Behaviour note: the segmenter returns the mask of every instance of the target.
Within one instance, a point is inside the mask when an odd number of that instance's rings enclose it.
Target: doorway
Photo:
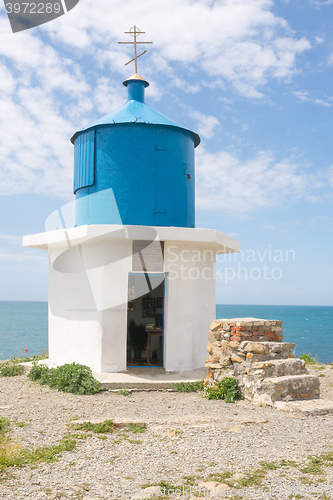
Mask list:
[[[129,273],[128,284],[128,303],[127,326],[127,366],[163,366],[163,341],[164,319],[164,274],[133,273]]]

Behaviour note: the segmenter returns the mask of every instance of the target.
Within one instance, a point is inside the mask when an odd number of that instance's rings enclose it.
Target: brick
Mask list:
[[[267,330],[265,330],[264,332],[265,336],[267,334],[273,333],[271,329]]]
[[[242,341],[242,337],[240,336],[232,335],[230,339],[231,341],[235,341],[239,342]]]

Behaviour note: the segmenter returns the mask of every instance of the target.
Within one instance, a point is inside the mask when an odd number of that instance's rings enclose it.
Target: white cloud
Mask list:
[[[319,7],[319,6],[323,6],[331,4],[333,4],[333,0],[310,0],[310,3]]]
[[[307,39],[295,36],[287,22],[272,11],[274,4],[272,0],[224,0],[219,1],[197,0],[148,0],[140,3],[133,0],[85,0],[67,14],[43,26],[43,31],[34,30],[0,37],[0,171],[1,178],[0,195],[31,192],[70,198],[73,170],[73,148],[68,140],[75,131],[116,107],[125,100],[124,90],[115,84],[120,75],[127,77],[134,71],[123,65],[132,57],[132,48],[116,43],[127,39],[123,32],[128,30],[133,19],[147,32],[140,39],[155,42],[149,49],[149,56],[140,57],[139,71],[152,82],[157,81],[150,89],[150,96],[158,100],[165,91],[170,95],[170,87],[182,88],[187,93],[199,93],[208,84],[213,88],[233,87],[234,91],[249,98],[260,99],[264,97],[262,87],[272,80],[289,80],[295,72],[297,55],[312,47]],[[219,126],[217,117],[203,115],[199,131],[205,137],[213,134]],[[0,32],[8,29],[8,19],[2,7],[0,15]]]
[[[257,210],[297,201],[301,199],[310,202],[316,202],[320,200],[319,191],[326,185],[319,175],[312,175],[303,170],[290,159],[284,159],[278,163],[269,152],[262,152],[253,158],[243,162],[228,152],[221,151],[214,154],[202,151],[197,156],[196,187],[197,191],[196,198],[197,208],[206,210],[219,211],[232,215],[246,215]]]
[[[22,246],[22,237],[17,236],[13,235],[4,234],[0,234],[0,239],[7,241],[10,243]]]
[[[304,102],[311,102],[325,107],[329,107],[333,106],[333,96],[328,97],[326,100],[318,98],[313,98],[311,97],[309,92],[305,91],[296,91],[292,93],[301,101]]]
[[[210,115],[206,115],[203,113],[194,110],[187,106],[183,106],[187,111],[188,115],[197,122],[195,128],[195,129],[202,138],[211,139],[215,135],[217,131],[220,127],[220,123],[218,119],[214,116]]]
[[[43,266],[48,265],[48,255],[46,252],[40,253],[33,251],[29,251],[23,250],[20,252],[13,252],[7,251],[0,249],[0,262],[19,263],[27,262],[32,264],[37,263]]]

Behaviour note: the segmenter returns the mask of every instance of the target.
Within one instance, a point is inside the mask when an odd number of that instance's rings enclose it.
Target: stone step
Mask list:
[[[257,393],[266,396],[267,404],[272,404],[276,401],[288,401],[319,398],[320,394],[320,382],[318,377],[314,375],[288,375],[284,376],[267,378],[262,382],[261,387],[257,389]]]
[[[265,361],[257,362],[252,363],[248,368],[247,374],[249,375],[267,378],[288,376],[289,375],[307,375],[306,365],[304,361],[299,359],[293,358],[288,359],[274,359]]]

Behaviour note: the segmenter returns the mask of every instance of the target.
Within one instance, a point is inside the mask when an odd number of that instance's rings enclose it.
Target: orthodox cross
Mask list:
[[[125,34],[130,34],[133,38],[134,36],[134,41],[132,42],[118,42],[118,44],[132,44],[134,45],[135,57],[125,64],[125,66],[134,61],[135,61],[135,73],[138,73],[137,68],[137,59],[148,51],[145,51],[138,55],[137,54],[137,44],[150,44],[154,42],[139,42],[137,41],[137,37],[141,34],[145,34],[145,32],[141,32],[139,28],[138,27],[134,25],[129,31],[130,32],[125,32]]]

